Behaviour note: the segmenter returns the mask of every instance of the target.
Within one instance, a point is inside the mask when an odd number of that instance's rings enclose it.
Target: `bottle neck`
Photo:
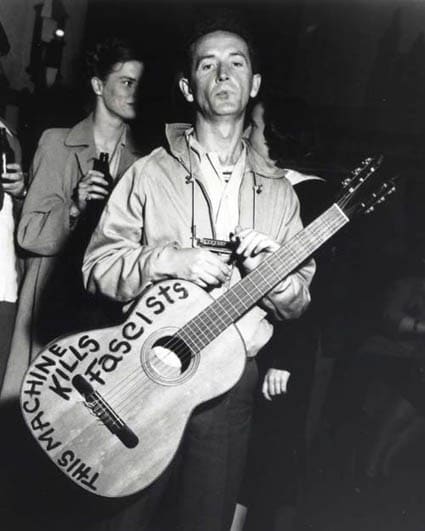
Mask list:
[[[6,130],[5,128],[0,128],[0,145],[3,146],[8,146],[8,142]]]

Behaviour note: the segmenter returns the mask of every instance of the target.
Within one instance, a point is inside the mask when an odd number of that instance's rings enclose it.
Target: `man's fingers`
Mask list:
[[[256,233],[252,231],[250,232],[249,232],[244,235],[240,234],[239,237],[240,242],[237,248],[236,249],[236,253],[240,255],[244,255],[246,256],[248,255],[247,251],[252,242],[256,237]]]
[[[208,272],[219,278],[223,282],[227,280],[230,276],[231,272],[231,266],[224,260],[219,256],[209,251],[206,251],[205,260],[205,264],[204,266]]]
[[[222,282],[217,276],[205,271],[203,273],[199,275],[198,279],[204,282],[205,282],[207,286],[219,286],[223,283]]]
[[[192,270],[194,272],[195,276],[201,278],[208,283],[208,285],[214,286],[218,286],[229,280],[231,272],[231,267],[214,257],[215,259],[200,262],[199,264],[195,264]]]
[[[265,234],[257,232],[251,229],[244,229],[236,234],[240,241],[240,242],[236,250],[236,253],[247,258],[255,256],[266,250],[275,251],[279,246],[279,244]]]

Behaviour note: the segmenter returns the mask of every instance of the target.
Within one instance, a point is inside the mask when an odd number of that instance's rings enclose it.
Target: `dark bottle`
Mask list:
[[[0,129],[0,175],[7,173],[7,164],[15,162],[15,155],[8,141],[6,128],[2,127]],[[3,176],[0,180],[0,210],[2,209],[4,201],[4,196],[3,183],[4,179]]]
[[[95,159],[93,165],[93,170],[103,173],[105,179],[108,183],[108,189],[109,193],[112,189],[113,183],[112,175],[111,177],[109,166],[109,154],[106,152],[101,152],[98,159]]]
[[[100,172],[108,183],[108,195],[102,199],[93,199],[88,201],[85,215],[86,219],[86,228],[91,235],[99,220],[108,197],[108,196],[112,189],[113,181],[109,167],[109,154],[106,152],[101,152],[98,158],[93,161],[93,170]]]

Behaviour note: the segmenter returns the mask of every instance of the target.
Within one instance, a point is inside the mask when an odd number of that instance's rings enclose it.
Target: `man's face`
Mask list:
[[[112,115],[118,117],[123,120],[130,120],[136,117],[136,103],[138,86],[143,73],[144,67],[142,63],[138,61],[129,61],[122,63],[117,63],[111,72],[104,81],[95,78],[96,82],[94,86],[95,92],[101,98],[97,101]]]
[[[196,103],[199,110],[204,117],[211,117],[238,116],[243,114],[250,97],[255,97],[258,92],[262,77],[258,74],[253,75],[248,46],[242,38],[235,34],[222,31],[217,31],[201,37],[193,46],[193,50],[190,81],[186,79],[181,80],[180,87],[187,101]]]

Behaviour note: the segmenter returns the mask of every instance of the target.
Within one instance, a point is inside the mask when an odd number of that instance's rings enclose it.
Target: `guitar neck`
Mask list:
[[[229,326],[234,323],[241,317],[288,275],[349,221],[347,217],[337,204],[333,204],[329,209],[284,244],[276,251],[263,260],[258,267],[237,283],[179,330],[178,335],[188,343],[192,349],[199,351],[203,349]]]

